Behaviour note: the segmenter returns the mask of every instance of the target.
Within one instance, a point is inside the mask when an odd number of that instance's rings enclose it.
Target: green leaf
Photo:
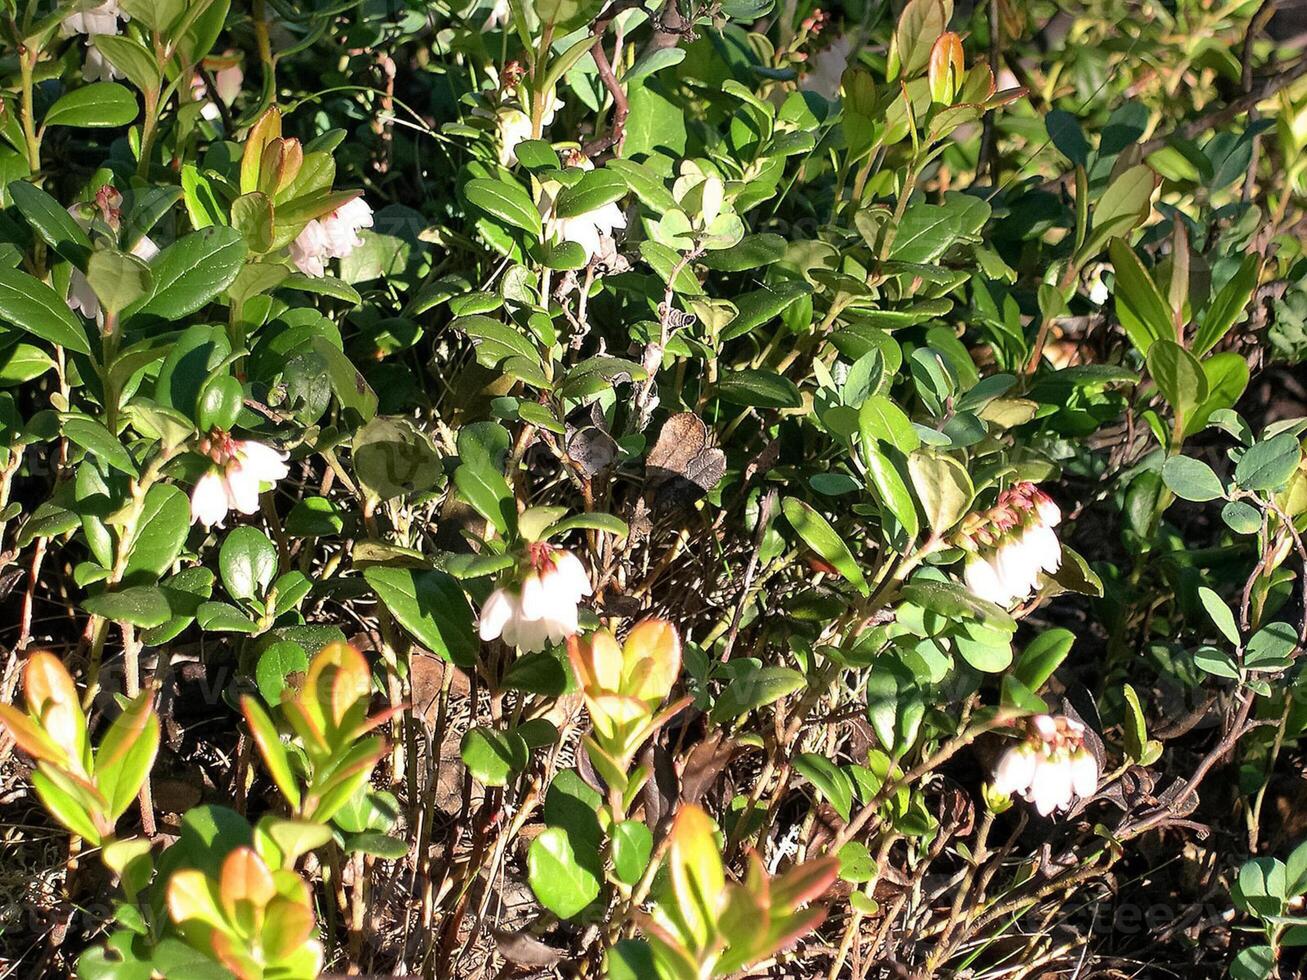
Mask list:
[[[74,443],[96,456],[110,467],[134,477],[137,473],[136,465],[130,454],[115,435],[99,421],[84,415],[74,415],[64,419],[62,425],[63,434]]]
[[[920,446],[920,438],[908,417],[898,405],[885,396],[873,394],[866,398],[859,409],[858,421],[860,437],[864,446],[875,448],[875,440],[881,440],[906,454],[911,453]]]
[[[707,253],[701,261],[709,269],[724,272],[739,272],[772,264],[784,257],[787,243],[782,235],[772,233],[746,235],[734,248],[718,250]],[[791,285],[790,283],[778,283],[775,288]],[[796,283],[792,285],[807,286]]]
[[[87,598],[81,605],[87,612],[115,622],[122,622],[144,628],[159,626],[171,617],[171,608],[163,591],[155,586],[136,586],[116,592],[105,593]]]
[[[123,577],[129,581],[139,574],[156,578],[164,573],[173,565],[185,544],[190,527],[190,506],[187,496],[175,486],[155,483],[146,494],[137,523],[136,535],[130,546]]]
[[[849,776],[834,763],[825,757],[814,753],[802,753],[794,759],[793,768],[815,785],[825,799],[846,822],[850,819],[853,799],[853,784]]]
[[[203,603],[197,608],[195,618],[197,624],[203,632],[231,632],[249,634],[255,633],[259,627],[258,623],[234,606],[226,602],[209,601]]]
[[[460,496],[497,529],[502,534],[511,534],[517,529],[517,511],[512,492],[502,474],[487,463],[475,462],[464,462],[455,470],[454,481]]]
[[[648,375],[643,367],[630,360],[607,356],[596,356],[582,361],[570,368],[557,390],[558,398],[575,400],[586,398],[610,389],[617,383],[642,380]]]
[[[585,514],[579,514],[553,523],[543,529],[540,540],[548,540],[573,530],[596,530],[605,532],[624,539],[630,531],[626,522],[610,514],[596,512]]]
[[[930,263],[939,258],[959,237],[961,230],[961,219],[957,210],[951,207],[918,202],[908,207],[896,229],[888,257],[892,261],[915,263]]]
[[[467,183],[463,189],[468,201],[475,207],[503,223],[527,232],[538,240],[541,236],[541,218],[535,204],[519,184],[502,180],[475,178]]]
[[[1244,501],[1230,501],[1223,506],[1221,513],[1222,518],[1229,528],[1239,534],[1248,535],[1257,533],[1262,528],[1263,520],[1261,512]]]
[[[98,249],[90,254],[87,266],[86,278],[106,314],[115,316],[150,292],[152,285],[152,277],[148,265],[138,257],[112,249]]]
[[[475,666],[479,645],[473,627],[473,616],[465,595],[455,579],[441,571],[374,566],[364,570],[364,578],[396,620],[426,648],[445,660],[465,668]]]
[[[82,323],[65,302],[50,286],[23,272],[10,268],[0,268],[0,317],[22,330],[74,352],[90,356],[91,348]]]
[[[653,842],[652,833],[645,824],[632,820],[627,820],[614,825],[610,835],[610,845],[614,871],[619,881],[630,886],[636,885],[646,871],[652,852]]]
[[[1198,589],[1199,599],[1211,620],[1222,634],[1229,642],[1237,647],[1240,643],[1240,635],[1233,614],[1223,599],[1211,588],[1201,585]]]
[[[530,751],[524,740],[515,732],[508,732],[483,726],[476,726],[465,733],[460,744],[460,756],[472,775],[485,786],[496,787],[505,786],[513,775],[524,770],[529,762]]]
[[[1223,352],[1207,356],[1201,363],[1208,385],[1207,396],[1184,422],[1184,433],[1186,438],[1206,427],[1215,413],[1231,409],[1238,401],[1246,389],[1250,378],[1250,369],[1243,355],[1235,352]]]
[[[602,168],[586,171],[576,184],[561,191],[554,202],[554,215],[559,218],[569,218],[587,214],[624,197],[629,190],[626,180],[618,173]]]
[[[143,92],[159,87],[161,79],[159,68],[155,56],[138,41],[128,36],[101,34],[93,38],[94,45],[111,65]]]
[[[1053,674],[1069,652],[1075,640],[1075,635],[1065,628],[1054,628],[1042,632],[1029,643],[1019,658],[1013,670],[1013,676],[1032,692],[1038,690]]]
[[[947,619],[978,619],[990,627],[1011,632],[1015,631],[1016,623],[1008,613],[998,606],[975,596],[967,589],[953,582],[919,578],[903,586],[900,592],[903,599],[934,612]]]
[[[728,372],[717,384],[717,394],[723,401],[742,406],[778,409],[800,407],[803,402],[800,392],[792,381],[773,372],[754,369],[745,369]]]
[[[870,592],[863,573],[846,543],[824,517],[805,502],[793,497],[785,497],[782,502],[782,510],[786,519],[807,545],[834,568],[864,596]]]
[[[247,248],[240,231],[230,227],[212,226],[190,233],[162,250],[150,265],[155,287],[148,298],[138,305],[128,308],[124,315],[135,317],[153,317],[174,322],[197,311],[220,295],[235,279],[245,260]]]
[[[80,269],[84,269],[86,260],[91,250],[91,242],[87,234],[60,203],[49,194],[28,181],[14,181],[8,185],[9,195],[30,226],[61,256]]]
[[[866,459],[868,471],[878,504],[899,523],[909,541],[916,538],[920,530],[919,520],[913,499],[900,473],[888,456],[873,446],[863,445],[863,451]]]
[[[115,127],[128,125],[136,119],[139,109],[135,95],[127,88],[114,82],[102,81],[81,86],[61,96],[44,116],[43,125],[47,127],[58,125],[89,128],[100,127]]]
[[[772,703],[806,686],[807,680],[803,674],[794,669],[782,667],[755,668],[750,670],[746,669],[735,675],[720,696],[710,712],[710,721],[716,724],[731,722],[748,712]]]
[[[514,148],[514,153],[519,164],[529,170],[546,169],[560,169],[562,165],[557,154],[547,140],[532,139],[519,141]]]
[[[1158,338],[1149,348],[1146,360],[1149,373],[1168,402],[1177,413],[1186,416],[1207,398],[1208,390],[1206,376],[1201,365],[1195,357],[1173,341]]]
[[[1074,166],[1087,166],[1090,147],[1076,118],[1071,113],[1061,109],[1052,109],[1045,117],[1045,129],[1054,145]]]
[[[244,525],[234,528],[224,539],[219,555],[219,567],[224,587],[232,597],[240,600],[261,599],[276,576],[278,568],[278,555],[276,546],[265,533],[254,527]]]
[[[961,629],[953,635],[954,648],[972,668],[983,673],[997,673],[1008,668],[1013,658],[1010,633],[1002,629],[992,629],[977,623],[964,623]]]
[[[414,494],[434,487],[443,477],[440,459],[429,438],[407,419],[374,417],[355,434],[351,447],[354,470],[359,481],[379,500]]]
[[[1243,489],[1255,491],[1274,491],[1282,487],[1297,469],[1301,456],[1301,448],[1295,435],[1285,432],[1256,444],[1244,452],[1235,467],[1234,482]]]
[[[1124,237],[1145,223],[1151,211],[1151,198],[1158,179],[1151,169],[1144,165],[1136,165],[1118,175],[1099,198],[1093,210],[1092,228],[1077,256],[1088,257],[1098,253],[1104,243],[1111,237]]]
[[[1109,255],[1116,274],[1114,289],[1114,296],[1118,317],[1133,346],[1143,354],[1148,355],[1153,342],[1164,339],[1174,340],[1175,330],[1169,306],[1135,252],[1120,238],[1113,238],[1109,245]]]
[[[1292,625],[1282,621],[1276,621],[1268,624],[1260,629],[1249,638],[1244,653],[1244,666],[1250,670],[1267,671],[1276,671],[1284,669],[1292,664],[1292,655],[1298,644],[1298,637]]]
[[[1203,502],[1219,498],[1224,496],[1224,488],[1219,479],[1208,465],[1192,457],[1175,456],[1167,459],[1162,468],[1162,477],[1165,484],[1176,496],[1189,501]]]
[[[365,422],[375,415],[378,404],[378,397],[355,364],[337,347],[324,336],[316,335],[311,340],[312,350],[326,362],[333,392],[343,409],[357,416],[357,422]]]
[[[953,527],[967,514],[975,493],[971,479],[965,467],[953,457],[925,452],[914,452],[908,459],[908,468],[918,500],[933,532],[942,535]]]
[[[1126,709],[1123,721],[1123,733],[1127,758],[1133,762],[1138,763],[1142,760],[1147,742],[1147,734],[1146,723],[1141,705],[1137,694],[1131,685],[1124,684],[1123,693]]]
[[[568,680],[567,673],[560,659],[548,650],[519,656],[509,667],[500,680],[500,687],[506,690],[516,690],[551,697],[561,696],[567,690]]]
[[[560,918],[567,919],[577,915],[598,897],[600,889],[600,871],[597,856],[583,851],[579,855],[573,848],[572,839],[563,827],[551,827],[538,836],[531,844],[528,853],[528,880],[537,898],[543,905]]]
[[[1192,339],[1191,346],[1192,352],[1200,358],[1218,344],[1246,311],[1259,277],[1262,261],[1261,254],[1254,252],[1246,256],[1236,272],[1211,301]]]
[[[255,678],[260,694],[267,703],[275,705],[280,702],[285,691],[294,689],[291,679],[294,675],[306,673],[309,665],[308,655],[300,644],[289,640],[282,640],[272,644],[262,651],[255,666]]]

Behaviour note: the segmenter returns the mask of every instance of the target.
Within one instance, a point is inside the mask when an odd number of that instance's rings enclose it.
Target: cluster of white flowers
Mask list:
[[[118,76],[117,72],[93,43],[95,37],[101,35],[115,35],[120,33],[119,17],[126,19],[127,15],[120,10],[118,0],[104,0],[104,2],[92,7],[84,7],[65,17],[60,23],[60,34],[64,37],[71,37],[80,34],[85,34],[93,42],[88,45],[83,71],[84,78],[89,81],[109,80]]]
[[[68,213],[83,230],[90,230],[93,221],[92,212],[97,211],[107,226],[115,232],[120,228],[122,195],[113,187],[106,185],[97,192],[94,205],[77,203],[68,207]],[[70,275],[67,302],[70,308],[99,323],[103,322],[103,313],[99,299],[82,272],[74,266]],[[158,246],[147,236],[142,236],[132,247],[131,254],[147,262],[151,261],[159,252]]]
[[[324,277],[327,262],[333,258],[344,258],[363,243],[358,230],[373,226],[373,213],[371,207],[359,196],[319,219],[310,220],[289,248],[290,258],[303,274],[315,277]]]
[[[212,465],[197,481],[191,493],[192,523],[199,522],[208,527],[222,524],[231,509],[247,515],[257,513],[262,485],[273,483],[288,476],[287,455],[257,441],[235,439],[226,433],[216,432],[200,440],[199,450],[212,460]]]
[[[500,638],[506,644],[528,652],[540,650],[561,642],[578,631],[578,603],[593,591],[584,564],[567,550],[536,542],[529,546],[526,573],[521,578],[494,590],[482,608],[479,619],[479,635],[484,642]]]
[[[1008,749],[1000,759],[994,774],[993,789],[1004,796],[1020,795],[1033,804],[1041,815],[1046,816],[1056,810],[1069,808],[1074,798],[1088,799],[1096,792],[1098,784],[1098,766],[1095,758],[1084,745],[1084,725],[1076,720],[1062,716],[1039,715],[1030,719],[1027,737],[1021,743]]]
[[[964,566],[963,577],[969,589],[977,596],[1005,607],[1011,607],[1029,598],[1042,584],[1042,575],[1054,573],[1061,565],[1062,549],[1054,529],[1061,521],[1060,510],[1049,496],[1030,483],[1021,483],[1003,492],[995,506],[969,523],[958,541],[969,553]]]
[[[593,261],[596,256],[607,251],[606,246],[613,241],[615,231],[626,228],[626,216],[616,202],[610,202],[588,212],[568,217],[557,217],[554,212],[555,200],[562,188],[556,181],[546,181],[541,186],[538,208],[543,220],[546,238],[555,241],[569,241],[580,245],[586,256],[587,263]],[[568,155],[567,164],[583,170],[593,170],[594,164],[582,153],[574,152]]]

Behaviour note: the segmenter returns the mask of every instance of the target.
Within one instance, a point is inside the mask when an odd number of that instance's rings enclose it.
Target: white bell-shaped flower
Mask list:
[[[327,262],[333,258],[345,258],[364,243],[358,232],[373,225],[373,210],[360,196],[352,200],[326,215],[308,222],[288,249],[291,260],[303,274],[313,277],[325,276]]]
[[[259,496],[265,484],[274,484],[288,475],[287,455],[254,440],[237,440],[225,434],[214,434],[202,440],[200,448],[213,461],[211,466],[197,481],[191,493],[192,523],[202,523],[207,527],[222,525],[231,509],[247,515],[256,513],[259,508]]]
[[[1027,600],[1043,586],[1043,576],[1058,571],[1062,561],[1062,547],[1054,529],[1061,521],[1060,510],[1048,495],[1029,483],[1023,483],[1003,491],[994,507],[969,519],[956,542],[968,552],[963,568],[963,581],[976,596],[1005,607],[1011,607]]]
[[[626,227],[626,215],[614,200],[582,214],[560,217],[555,214],[555,202],[562,188],[555,182],[547,182],[542,186],[537,207],[543,220],[546,238],[553,241],[575,242],[583,249],[587,264],[604,251],[607,244],[614,240],[616,231]],[[569,165],[585,170],[593,170],[593,163],[581,153],[572,153],[568,160]]]
[[[94,44],[94,38],[101,35],[115,35],[120,33],[120,18],[126,18],[126,14],[121,11],[117,0],[107,0],[95,6],[84,6],[65,17],[60,24],[60,33],[64,38],[81,34],[87,36],[88,42],[83,74],[86,81],[102,81],[114,79],[119,74]]]
[[[1098,789],[1098,763],[1084,744],[1085,729],[1082,723],[1064,716],[1038,715],[1028,719],[1025,737],[1001,756],[995,768],[992,785],[995,792],[1008,796],[1021,796],[1033,804],[1041,815],[1047,816],[1058,810],[1068,809],[1076,798],[1090,799]]]
[[[537,542],[531,546],[528,558],[528,569],[518,582],[495,589],[482,607],[478,625],[479,635],[485,641],[500,639],[506,644],[528,652],[546,648],[578,633],[578,605],[592,590],[584,565],[570,552]]]

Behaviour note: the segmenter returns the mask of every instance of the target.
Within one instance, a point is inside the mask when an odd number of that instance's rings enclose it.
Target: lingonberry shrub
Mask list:
[[[385,0],[30,0],[0,17],[0,592],[6,612],[0,673],[0,961],[12,976],[309,978],[320,975],[631,978],[1289,974],[1307,937],[1302,807],[1307,474],[1302,360],[1307,356],[1307,62],[1293,2],[1005,0]]]

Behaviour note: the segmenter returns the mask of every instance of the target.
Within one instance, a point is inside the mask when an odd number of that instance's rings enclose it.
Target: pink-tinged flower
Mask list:
[[[583,564],[569,551],[538,542],[530,546],[525,574],[493,591],[481,610],[478,626],[480,638],[485,641],[500,639],[506,644],[528,652],[540,650],[561,642],[578,631],[578,603],[592,592],[588,574]]]
[[[1033,804],[1041,815],[1046,816],[1058,810],[1068,809],[1075,798],[1088,799],[1098,790],[1098,763],[1084,744],[1085,727],[1079,722],[1064,716],[1038,715],[1028,720],[1026,737],[1003,754],[994,770],[993,790],[1006,796],[1020,795]]]
[[[1044,575],[1056,572],[1062,561],[1062,547],[1054,529],[1061,521],[1060,510],[1048,495],[1029,483],[1022,483],[1003,492],[992,509],[969,520],[957,542],[968,552],[963,568],[963,581],[976,596],[1004,607],[1011,607],[1027,600],[1042,587]]]
[[[258,512],[259,496],[264,484],[272,484],[288,476],[287,455],[254,440],[238,440],[225,433],[215,433],[201,440],[199,449],[212,460],[212,465],[196,482],[191,495],[192,523],[201,522],[207,527],[222,525],[231,509],[247,515]]]
[[[87,214],[88,208],[98,211],[105,224],[116,232],[121,225],[121,195],[116,189],[107,186],[98,191],[94,205],[72,204],[67,210],[79,226],[88,231],[92,227],[92,218]],[[70,273],[67,303],[71,309],[102,324],[102,309],[98,298],[83,273],[74,267]],[[142,236],[131,248],[131,254],[147,262],[159,254],[159,247],[147,236]]]
[[[115,35],[120,33],[119,17],[125,19],[127,15],[120,10],[117,0],[107,0],[95,6],[83,6],[63,19],[60,24],[60,34],[64,37],[71,37],[80,34],[86,35],[93,42],[88,44],[83,76],[88,81],[108,80],[118,77],[118,73],[93,43],[94,38],[101,35]]]
[[[309,222],[290,246],[290,258],[304,275],[319,277],[325,275],[326,262],[333,258],[344,258],[363,243],[358,230],[373,226],[373,211],[361,197],[353,199],[327,215]]]

